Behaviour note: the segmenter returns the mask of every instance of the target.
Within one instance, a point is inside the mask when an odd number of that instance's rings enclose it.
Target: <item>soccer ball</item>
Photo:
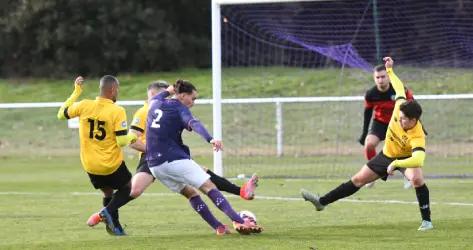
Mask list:
[[[255,215],[251,211],[245,210],[241,211],[240,210],[239,214],[242,219],[248,219],[256,224],[257,220]]]

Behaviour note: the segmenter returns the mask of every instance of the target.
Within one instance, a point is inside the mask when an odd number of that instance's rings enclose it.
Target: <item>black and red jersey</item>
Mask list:
[[[391,84],[387,92],[383,92],[379,91],[376,86],[374,86],[368,90],[365,94],[365,109],[373,109],[374,111],[373,119],[384,124],[389,124],[395,104],[395,98],[396,94]],[[406,88],[406,99],[409,100],[413,99],[413,94],[411,90]]]

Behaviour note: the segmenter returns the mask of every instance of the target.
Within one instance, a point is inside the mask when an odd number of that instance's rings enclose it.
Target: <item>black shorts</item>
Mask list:
[[[132,175],[131,174],[127,168],[125,163],[123,160],[121,164],[119,167],[116,171],[109,175],[96,175],[88,173],[89,178],[95,189],[97,189],[109,187],[114,189],[118,189],[128,184],[131,180]]]
[[[377,136],[381,141],[385,140],[388,124],[385,124],[375,120],[372,120],[372,123],[368,134],[371,134]]]
[[[148,164],[146,160],[146,156],[144,152],[143,154],[141,154],[140,160],[136,170],[136,173],[141,173],[139,172],[148,173],[149,175],[153,175],[152,174],[148,166]]]
[[[387,170],[388,166],[397,158],[390,158],[384,155],[382,151],[381,151],[373,158],[366,163],[367,166],[379,176],[382,180],[386,181],[388,177]],[[404,173],[405,168],[396,168],[396,170],[400,171],[400,172]],[[401,159],[406,159],[404,158],[398,158]]]

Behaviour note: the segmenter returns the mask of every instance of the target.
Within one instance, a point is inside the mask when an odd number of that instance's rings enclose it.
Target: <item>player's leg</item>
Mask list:
[[[352,195],[358,191],[362,186],[366,184],[374,181],[380,177],[366,165],[364,165],[350,180],[340,185],[320,198],[320,203],[325,206],[338,200]]]
[[[102,203],[104,207],[108,205],[112,198],[113,192],[114,191],[113,188],[107,187],[96,187],[101,190],[104,195],[102,201]],[[98,213],[94,213],[87,221],[87,225],[91,226],[91,227],[96,225],[101,222],[101,218]]]
[[[321,197],[306,190],[301,190],[302,197],[307,201],[310,201],[315,207],[317,211],[324,210],[325,206],[338,200],[352,195],[357,192],[360,188],[367,183],[377,180],[378,178],[382,178],[386,181],[387,175],[386,169],[393,160],[385,156],[381,151],[376,157],[371,160],[365,165],[347,182],[340,185],[323,196]]]
[[[249,220],[245,221],[240,216],[232,207],[228,201],[212,182],[210,180],[210,176],[196,163],[192,160],[182,160],[178,162],[182,165],[182,169],[179,170],[183,179],[183,182],[198,188],[210,198],[215,205],[230,218],[233,222],[234,227],[239,233],[244,234],[248,234],[252,232],[258,233],[262,231],[262,228]]]
[[[368,161],[375,157],[376,155],[376,149],[380,142],[385,139],[385,138],[387,127],[386,125],[379,122],[375,120],[373,120],[369,133],[367,136],[365,140],[364,147],[365,157]],[[370,182],[365,185],[367,188],[371,188],[374,186],[375,182]]]
[[[113,195],[109,203],[98,213],[102,220],[102,221],[106,223],[108,232],[114,235],[125,235],[125,233],[119,222],[119,216],[118,209],[134,198],[130,196],[131,186],[131,174],[128,170],[124,162],[123,161],[119,168],[113,173],[109,175],[103,177],[108,187],[110,187],[117,190]],[[91,218],[95,216],[96,215],[92,215]]]
[[[254,197],[254,190],[256,189],[258,181],[258,176],[254,175],[241,187],[234,184],[225,178],[217,175],[206,167],[202,167],[206,173],[210,175],[210,179],[216,186],[219,190],[227,192],[233,194],[238,195],[246,200],[252,200]]]
[[[158,179],[161,183],[167,187],[172,191],[179,193],[186,197],[194,210],[214,229],[215,229],[218,235],[228,233],[228,228],[216,219],[198,193],[193,187],[185,183],[185,178],[182,177],[183,174],[190,174],[197,169],[203,172],[203,171],[200,167],[190,166],[187,164],[182,164],[183,161],[173,161],[169,163],[167,162],[157,166],[153,166],[149,168],[154,177]]]
[[[259,233],[263,231],[262,227],[257,225],[253,222],[249,220],[244,220],[232,207],[228,201],[212,182],[208,178],[200,185],[199,189],[209,197],[218,209],[219,209],[223,212],[233,221],[233,225],[236,231],[237,231],[241,234]]]
[[[113,191],[114,191],[112,188],[108,187],[102,187],[104,188],[100,188],[100,189],[104,195],[102,202],[103,206],[109,205],[108,204],[111,200],[113,195]]]
[[[410,180],[412,185],[415,189],[418,202],[422,219],[423,220],[419,230],[423,231],[428,230],[433,228],[430,215],[431,214],[430,207],[429,189],[425,183],[423,176],[422,168],[407,168],[404,173],[406,177]]]
[[[111,186],[117,190],[113,195],[112,199],[106,208],[109,212],[114,213],[114,211],[118,211],[119,208],[126,204],[130,201],[134,199],[134,198],[130,196],[131,188],[131,179],[132,177],[124,162],[123,161],[119,168],[113,173],[109,177],[111,181]]]
[[[215,217],[211,212],[206,204],[202,199],[196,190],[191,186],[185,185],[183,189],[179,192],[188,199],[191,206],[201,217],[203,219],[216,231],[217,235],[222,235],[230,233],[228,226],[224,225],[219,221]]]
[[[134,198],[135,199],[139,197],[154,181],[155,178],[150,174],[143,172],[138,172],[132,177],[131,186],[130,196]]]
[[[145,154],[142,154],[137,168],[136,173],[133,177],[131,183],[131,189],[130,196],[134,198],[136,198],[140,196],[144,191],[147,188],[153,183],[155,179],[150,170],[147,163]]]
[[[321,211],[329,204],[334,202],[338,200],[352,195],[358,191],[361,187],[367,183],[372,182],[380,177],[372,170],[368,166],[364,165],[359,172],[354,175],[350,180],[340,185],[323,196],[319,198],[318,194],[314,194],[306,190],[301,190],[302,197],[307,201],[311,202],[315,207],[317,211]]]
[[[372,158],[376,156],[376,148],[379,144],[381,140],[378,135],[374,134],[373,135],[371,131],[370,134],[367,135],[364,146],[365,157],[368,161],[372,159]]]
[[[222,177],[217,175],[209,169],[205,167],[202,166],[202,168],[206,173],[210,175],[210,180],[216,185],[219,190],[227,192],[232,194],[239,195],[240,193],[240,187]]]

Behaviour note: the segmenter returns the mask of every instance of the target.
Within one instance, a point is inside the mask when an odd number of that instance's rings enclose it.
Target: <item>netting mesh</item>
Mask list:
[[[398,64],[397,72],[403,81],[418,94],[462,93],[471,92],[472,85],[459,83],[472,62],[473,17],[471,5],[448,2],[424,1],[378,1],[375,9],[372,1],[316,1],[312,2],[225,5],[221,6],[222,70],[222,90],[225,98],[236,98],[233,90],[248,90],[249,97],[263,97],[254,94],[253,89],[245,87],[249,81],[258,83],[258,93],[264,93],[264,97],[363,95],[365,90],[374,85],[371,76],[372,67],[379,63],[383,56],[392,56]],[[325,103],[283,103],[283,154],[278,157],[275,104],[224,104],[223,109],[223,133],[226,150],[224,154],[224,172],[226,176],[255,172],[265,175],[282,177],[291,176],[299,177],[350,176],[365,163],[362,148],[356,141],[361,131],[363,101],[343,102]],[[423,120],[429,132],[428,143],[427,173],[434,176],[471,175],[473,171],[467,166],[471,161],[472,128],[468,121],[462,118],[472,114],[467,108],[472,100],[420,100],[425,109]],[[274,92],[272,86],[286,83],[289,87],[286,93]],[[298,92],[298,86],[311,86],[310,91]],[[424,89],[426,82],[439,88]],[[351,84],[365,81],[362,85]]]
[[[324,67],[331,65],[345,65],[370,71],[373,64],[379,63],[382,56],[389,55],[394,56],[406,65],[445,66],[470,66],[473,53],[473,28],[471,24],[473,7],[471,3],[460,5],[456,2],[418,1],[378,1],[375,9],[372,1],[318,1],[310,2],[229,5],[222,7],[222,43],[223,47],[222,60],[226,66],[287,65],[291,66]]]

